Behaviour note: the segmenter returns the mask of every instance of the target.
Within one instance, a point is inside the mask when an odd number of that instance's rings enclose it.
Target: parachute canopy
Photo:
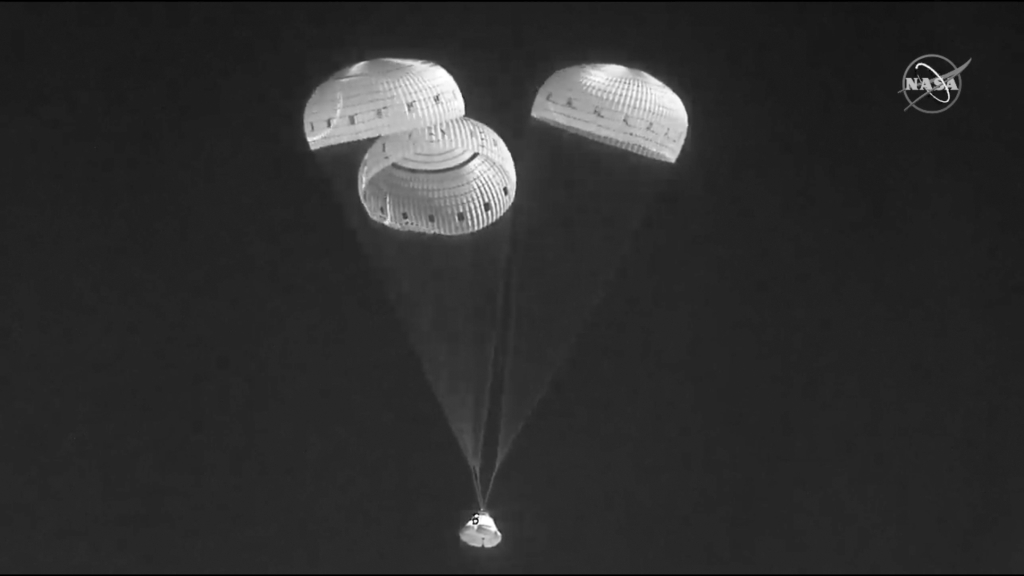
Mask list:
[[[304,114],[304,125],[307,142],[312,150],[403,132],[462,117],[465,113],[465,105],[460,89],[449,73],[439,65],[419,60],[385,58],[366,61],[348,67],[335,74],[317,88],[307,103]]]
[[[513,312],[503,385],[497,464],[503,463],[517,435],[571,349],[572,344],[613,275],[652,199],[672,186],[675,164],[688,132],[688,116],[680,98],[663,83],[643,71],[612,64],[583,64],[556,71],[542,85],[535,97],[521,157],[516,159],[521,168],[513,234],[511,295]]]
[[[477,547],[491,548],[496,546],[501,542],[502,536],[493,519],[488,513],[481,511],[474,514],[470,521],[461,529],[459,534],[462,541],[472,546]]]
[[[675,93],[654,77],[642,71],[613,64],[587,64],[562,69],[551,76],[540,88],[534,102],[531,114],[535,119],[558,126],[569,131],[658,160],[674,163],[680,154],[688,130],[688,117],[683,103]]]
[[[491,224],[505,214],[514,200],[516,181],[515,164],[504,142],[493,130],[479,122],[464,117],[455,120],[380,138],[369,149],[360,166],[358,180],[359,195],[367,214],[376,221],[397,230],[447,235],[460,235],[476,232]]]

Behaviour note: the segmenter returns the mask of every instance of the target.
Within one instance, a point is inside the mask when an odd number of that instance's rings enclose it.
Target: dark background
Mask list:
[[[80,4],[0,6],[0,32],[8,41],[0,120],[8,163],[0,177],[4,204],[3,321],[9,335],[0,357],[0,571],[541,572],[1024,571],[1024,463],[1022,459],[1020,194],[1021,117],[1012,47],[1022,28],[1021,10],[1013,4],[347,4]],[[420,57],[441,62],[460,83],[471,115],[493,126],[515,150],[538,83],[562,65],[605,60],[640,66],[679,91],[693,124],[678,167],[680,186],[653,205],[620,270],[503,467],[491,500],[506,541],[490,552],[460,548],[455,532],[474,503],[468,471],[399,323],[305,144],[300,124],[305,101],[317,84],[342,66],[376,56]],[[939,116],[904,111],[899,78],[911,59],[938,52],[959,64],[972,57],[957,105]]]

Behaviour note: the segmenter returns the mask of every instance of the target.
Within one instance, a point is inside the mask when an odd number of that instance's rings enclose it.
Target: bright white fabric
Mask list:
[[[641,71],[613,64],[587,64],[562,69],[551,76],[539,90],[534,102],[531,114],[536,119],[595,140],[645,156],[674,164],[680,153],[688,131],[688,116],[682,101],[674,92],[654,77]]]
[[[507,212],[515,198],[516,178],[514,161],[504,142],[493,130],[481,123],[466,117],[380,138],[369,149],[359,169],[358,188],[361,200],[369,216],[380,223],[398,230],[447,235],[461,235],[476,232],[495,222]]]
[[[307,103],[304,115],[304,122],[307,141],[312,150],[406,131],[461,117],[465,114],[465,105],[460,89],[449,73],[439,65],[426,61],[402,59],[377,59],[359,63],[342,70],[318,87]]]

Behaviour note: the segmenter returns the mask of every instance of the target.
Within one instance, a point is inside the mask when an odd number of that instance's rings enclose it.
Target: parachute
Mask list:
[[[380,270],[393,303],[471,471],[479,510],[459,533],[468,545],[491,548],[502,540],[493,518],[484,510],[497,473],[519,431],[544,392],[620,258],[649,201],[667,185],[686,136],[689,122],[682,102],[668,87],[644,72],[616,65],[581,65],[558,71],[547,80],[536,95],[519,172],[507,146],[491,128],[466,116],[461,93],[453,78],[439,65],[417,60],[383,59],[359,63],[336,74],[314,91],[304,113],[305,136],[366,252]],[[486,490],[481,480],[485,432],[491,400],[501,400],[496,452]]]
[[[459,87],[447,71],[433,63],[417,60],[387,58],[367,61],[350,66],[333,75],[316,89],[307,103],[304,115],[304,127],[308,144],[314,152],[326,147],[356,142],[424,127],[465,116],[465,105]]]
[[[438,65],[422,61],[391,59],[358,63],[333,76],[315,91],[305,110],[307,142],[331,180],[335,193],[366,251],[381,272],[392,301],[472,473],[479,507],[485,506],[479,479],[496,341],[510,229],[506,215],[515,199],[516,173],[511,154],[500,137],[489,127],[465,116],[461,93],[451,76]]]
[[[511,264],[512,325],[506,359],[496,468],[505,460],[515,438],[564,359],[589,312],[612,275],[651,200],[669,187],[688,129],[687,111],[678,96],[660,81],[643,71],[612,64],[585,64],[559,70],[545,81],[535,96],[520,164],[520,189],[514,223],[514,245]]]

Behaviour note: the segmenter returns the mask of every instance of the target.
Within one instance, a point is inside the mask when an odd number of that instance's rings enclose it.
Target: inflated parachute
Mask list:
[[[481,453],[492,378],[492,366],[510,235],[510,221],[505,217],[516,196],[516,169],[503,140],[490,128],[463,115],[465,107],[458,86],[443,68],[429,62],[390,59],[365,62],[346,68],[317,89],[306,107],[306,137],[369,256],[381,271],[394,306],[407,331],[429,381],[472,472],[480,509],[485,506],[480,484]]]
[[[587,64],[559,70],[544,83],[536,95],[520,166],[520,192],[516,206],[511,286],[512,308],[508,348],[504,356],[504,386],[497,466],[507,457],[511,444],[569,350],[575,336],[618,262],[652,197],[671,186],[675,166],[688,130],[687,113],[679,97],[661,82],[643,71],[611,64]]]
[[[304,125],[307,142],[313,151],[336,145],[356,142],[424,127],[465,116],[465,104],[459,87],[447,71],[434,63],[417,60],[388,58],[366,61],[348,67],[333,75],[316,89],[307,103],[304,115]]]
[[[571,67],[558,71],[545,82],[536,96],[531,115],[535,119],[587,138],[657,160],[674,163],[680,154],[688,129],[688,117],[684,106],[678,96],[660,81],[645,72],[613,64],[593,64]]]

